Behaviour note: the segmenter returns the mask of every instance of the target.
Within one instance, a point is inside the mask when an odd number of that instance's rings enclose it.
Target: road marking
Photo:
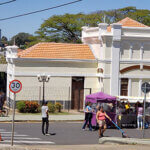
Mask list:
[[[3,138],[4,137],[8,137],[12,134],[1,134]],[[20,137],[18,136],[23,136],[24,137],[29,135],[21,135],[17,134],[19,135],[15,134],[14,137],[16,136]]]
[[[19,139],[32,140],[42,140],[39,138],[34,138],[30,137],[32,138],[24,137],[14,137],[14,139],[18,140]],[[6,137],[3,139],[11,139],[11,137]]]
[[[0,132],[2,134],[11,134],[13,132],[7,132],[1,131],[3,132]],[[15,131],[14,134],[16,133]]]
[[[18,140],[19,141],[14,140],[14,143],[18,143],[23,144],[23,143],[28,144],[55,144],[55,142],[45,141],[30,141]],[[4,141],[0,142],[2,143],[10,143],[12,141],[10,140],[6,140]]]
[[[14,137],[14,143],[19,144],[33,144],[31,145],[36,144],[55,144],[55,142],[47,141],[42,141],[42,139],[40,138],[34,138],[30,137],[30,135],[21,134],[23,135],[20,134],[20,135],[15,132]],[[5,140],[0,143],[11,143],[11,136],[12,132],[6,132],[6,130],[2,129],[0,129],[0,134],[1,132],[2,138]]]

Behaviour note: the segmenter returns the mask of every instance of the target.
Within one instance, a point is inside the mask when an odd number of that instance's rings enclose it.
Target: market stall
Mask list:
[[[91,102],[92,104],[92,108],[94,111],[93,110],[92,122],[92,126],[96,127],[97,125],[96,118],[96,114],[98,106],[102,105],[104,109],[104,110],[107,114],[107,116],[108,114],[115,123],[116,121],[116,107],[117,101],[116,97],[112,96],[109,95],[102,92],[98,92],[98,93],[91,94],[86,96],[85,102]],[[108,128],[109,127],[113,124],[110,121],[106,120]]]

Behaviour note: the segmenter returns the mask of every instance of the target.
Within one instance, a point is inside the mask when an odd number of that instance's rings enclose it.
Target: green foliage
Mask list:
[[[54,104],[50,102],[48,104],[48,109],[50,113],[54,113],[56,110],[56,108]]]
[[[82,27],[84,26],[93,27],[97,27],[99,23],[105,22],[109,24],[120,21],[126,17],[129,17],[133,19],[146,25],[150,26],[150,10],[142,9],[138,9],[135,7],[130,6],[125,8],[109,10],[108,11],[102,10],[94,12],[87,14],[80,13],[76,14],[55,15],[49,18],[42,23],[39,29],[35,32],[37,36],[33,36],[27,33],[20,33],[12,37],[11,41],[8,41],[6,37],[2,37],[2,43],[5,44],[13,44],[15,38],[15,42],[20,48],[24,49],[34,45],[40,42],[53,42],[74,43],[81,43],[81,35]]]
[[[61,112],[62,106],[63,105],[57,102],[55,105],[56,110],[59,112]]]
[[[7,64],[6,59],[3,55],[0,55],[0,64]]]
[[[25,108],[26,106],[25,101],[20,101],[18,102],[17,102],[16,106],[19,112],[24,113],[25,112]]]
[[[59,15],[55,15],[44,21],[39,29],[36,33],[37,34],[37,38],[39,41],[56,42],[78,43],[82,42],[81,41],[81,27],[86,26],[90,26],[94,27],[105,20],[105,22],[109,24],[120,21],[122,19],[126,17],[131,17],[131,18],[140,22],[146,25],[150,25],[150,11],[148,10],[135,9],[137,8],[135,7],[129,6],[131,7],[120,8],[122,9],[116,9],[105,11],[98,11],[88,14],[81,14],[83,13],[75,14],[69,14]]]
[[[68,42],[77,43],[81,43],[80,36],[81,38],[81,27],[84,26],[83,17],[86,15],[80,14],[66,14],[64,15],[55,15],[51,17],[43,23],[38,31],[36,32],[41,39],[42,41],[43,39],[50,42]]]
[[[17,110],[18,108],[19,112],[26,113],[38,113],[39,111],[39,104],[37,102],[33,101],[20,101],[18,102],[17,103]]]
[[[4,45],[8,45],[9,43],[8,39],[6,38],[8,37],[2,36],[1,41],[2,44]]]
[[[22,32],[20,33],[19,33],[11,38],[10,43],[10,44],[14,44],[14,41],[16,45],[22,49],[25,49],[27,44],[30,42],[33,42],[30,40],[30,36],[31,37],[33,36],[27,33]]]

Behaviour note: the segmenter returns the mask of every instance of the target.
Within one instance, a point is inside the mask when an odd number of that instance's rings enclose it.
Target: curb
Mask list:
[[[118,144],[122,144],[137,145],[135,144],[142,145],[150,145],[150,140],[148,139],[143,139],[131,138],[127,138],[113,137],[102,137],[104,138],[99,138],[99,144],[115,144],[113,143]]]
[[[29,123],[40,123],[43,121],[41,120],[15,120],[16,124],[17,122],[21,122],[24,123],[22,122]],[[81,122],[85,120],[83,120],[49,120],[49,122]],[[3,120],[1,121],[0,122],[1,123],[10,123],[13,121],[11,120],[5,120],[7,121]]]

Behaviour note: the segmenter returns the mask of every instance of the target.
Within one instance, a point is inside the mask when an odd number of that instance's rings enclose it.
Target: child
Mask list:
[[[99,138],[103,137],[103,135],[107,127],[106,124],[106,120],[105,122],[106,116],[111,122],[111,118],[106,114],[106,111],[105,113],[102,106],[100,106],[98,111],[96,115],[96,118],[99,125]]]

